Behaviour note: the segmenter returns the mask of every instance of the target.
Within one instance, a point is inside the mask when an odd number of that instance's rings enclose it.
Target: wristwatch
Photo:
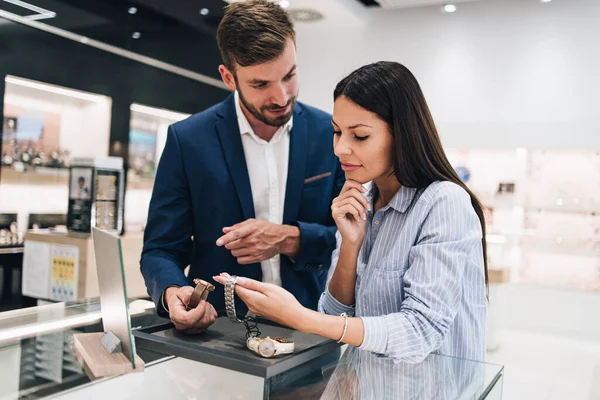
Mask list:
[[[238,318],[236,313],[235,306],[235,286],[237,282],[238,277],[234,275],[227,277],[225,285],[224,292],[226,312],[229,319],[234,322],[242,323],[243,321]]]
[[[268,337],[264,338],[254,337],[249,337],[247,340],[247,347],[259,355],[265,358],[270,358],[275,356],[293,353],[295,348],[294,342],[280,338],[274,338]]]
[[[194,279],[193,281],[196,286],[190,298],[188,306],[187,305],[188,310],[191,309],[196,308],[201,300],[207,300],[209,293],[215,290],[215,286],[203,280],[199,279]]]

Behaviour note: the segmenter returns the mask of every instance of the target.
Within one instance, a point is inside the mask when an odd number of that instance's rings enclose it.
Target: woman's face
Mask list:
[[[335,100],[332,122],[334,130],[334,151],[341,163],[347,179],[356,181],[363,184],[372,180],[386,179],[393,170],[393,138],[386,123],[375,114],[362,108],[343,95]]]

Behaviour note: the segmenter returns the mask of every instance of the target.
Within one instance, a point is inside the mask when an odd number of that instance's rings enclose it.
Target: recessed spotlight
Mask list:
[[[203,8],[201,9],[200,10],[200,14],[204,16],[208,15],[210,11],[208,8]]]
[[[134,39],[139,39],[141,37],[141,33],[136,31],[137,32],[133,32],[132,37]]]
[[[284,9],[289,7],[290,5],[290,1],[286,0],[281,0],[280,2],[279,0],[279,4],[283,9],[284,7]]]
[[[128,13],[134,15],[132,14],[136,14],[138,10],[137,9],[136,7],[131,7],[128,9]]]
[[[453,4],[448,4],[443,6],[442,11],[448,13],[452,13],[456,11],[457,9],[457,7]]]

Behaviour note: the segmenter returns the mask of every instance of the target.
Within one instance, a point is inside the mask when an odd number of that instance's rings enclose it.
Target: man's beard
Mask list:
[[[283,107],[273,106],[265,106],[261,107],[260,111],[253,106],[248,102],[246,100],[238,86],[238,92],[241,102],[248,111],[258,120],[262,122],[267,125],[275,127],[280,127],[284,125],[289,121],[293,114],[293,110],[296,100],[297,96],[290,98],[287,104],[283,108],[289,107],[289,112],[285,114],[269,118],[265,113],[268,110],[279,110]]]

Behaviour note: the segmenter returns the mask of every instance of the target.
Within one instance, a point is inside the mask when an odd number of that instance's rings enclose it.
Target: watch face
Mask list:
[[[258,350],[260,354],[264,357],[272,357],[275,353],[276,350],[274,341],[269,339],[264,339],[266,340],[262,340],[259,346]]]

